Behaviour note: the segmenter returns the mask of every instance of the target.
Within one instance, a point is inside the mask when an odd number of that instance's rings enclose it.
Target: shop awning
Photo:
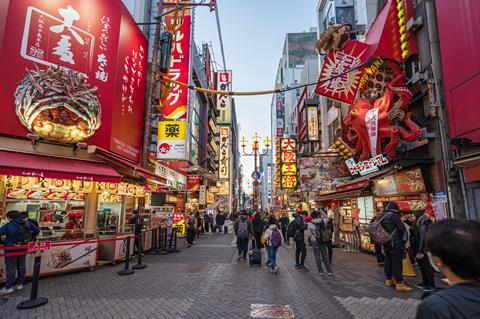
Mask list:
[[[165,184],[165,179],[136,164],[120,157],[113,153],[98,147],[96,147],[94,151],[96,154],[108,161],[114,165],[119,165],[127,169],[128,175],[135,177],[140,177],[157,181]]]
[[[194,165],[190,167],[181,168],[181,170],[189,174],[197,174],[201,176],[206,179],[208,179],[214,181],[218,181],[219,179],[213,173],[202,167],[198,165]]]
[[[328,194],[316,197],[315,200],[316,201],[338,200],[350,198],[360,197],[365,189],[356,189],[358,190],[354,190],[339,192],[335,192]]]
[[[91,181],[117,183],[121,181],[121,175],[106,163],[88,161],[77,159],[69,159],[43,155],[0,150],[0,174],[5,175],[24,176],[63,179]]]

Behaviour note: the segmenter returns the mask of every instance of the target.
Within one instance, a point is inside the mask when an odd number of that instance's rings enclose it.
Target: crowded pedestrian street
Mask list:
[[[39,296],[50,298],[44,307],[25,311],[17,310],[15,306],[29,295],[29,284],[25,289],[10,296],[6,304],[0,306],[0,318],[43,318],[47,319],[66,318],[264,318],[334,318],[338,319],[383,318],[395,318],[404,319],[413,318],[422,293],[418,290],[408,295],[400,293],[383,285],[384,280],[382,268],[378,267],[373,256],[356,252],[349,252],[335,248],[333,266],[336,272],[334,277],[320,276],[315,272],[313,254],[310,249],[307,253],[306,264],[310,272],[299,271],[294,268],[294,245],[282,246],[277,257],[280,268],[278,275],[269,274],[266,266],[250,267],[247,262],[237,262],[236,243],[231,227],[228,235],[202,235],[191,248],[182,247],[181,252],[167,255],[147,255],[143,262],[147,264],[147,269],[136,271],[133,275],[121,277],[117,273],[124,265],[102,267],[94,271],[42,279],[40,283]],[[262,309],[266,310],[275,305],[276,315],[262,315]],[[419,281],[418,277],[407,280],[412,284]],[[279,307],[286,311],[278,311]]]
[[[480,0],[0,0],[0,319],[141,318],[231,319],[235,318],[408,319],[480,319],[480,75]]]

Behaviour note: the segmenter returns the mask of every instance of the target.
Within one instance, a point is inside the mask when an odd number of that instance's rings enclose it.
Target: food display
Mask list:
[[[64,143],[75,143],[84,140],[93,135],[96,130],[101,126],[101,106],[98,98],[97,87],[89,84],[85,76],[80,73],[62,68],[51,67],[46,70],[29,70],[16,89],[15,94],[16,113],[22,124],[31,131],[48,140]]]

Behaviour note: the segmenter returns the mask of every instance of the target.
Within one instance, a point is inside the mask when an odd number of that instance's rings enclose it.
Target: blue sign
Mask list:
[[[260,179],[261,175],[259,171],[253,171],[251,177],[255,180],[256,180]]]

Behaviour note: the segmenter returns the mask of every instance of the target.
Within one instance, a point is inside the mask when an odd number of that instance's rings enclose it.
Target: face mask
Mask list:
[[[437,267],[433,261],[432,256],[430,252],[428,252],[426,253],[430,263],[433,269],[438,272],[441,272],[439,268]]]

